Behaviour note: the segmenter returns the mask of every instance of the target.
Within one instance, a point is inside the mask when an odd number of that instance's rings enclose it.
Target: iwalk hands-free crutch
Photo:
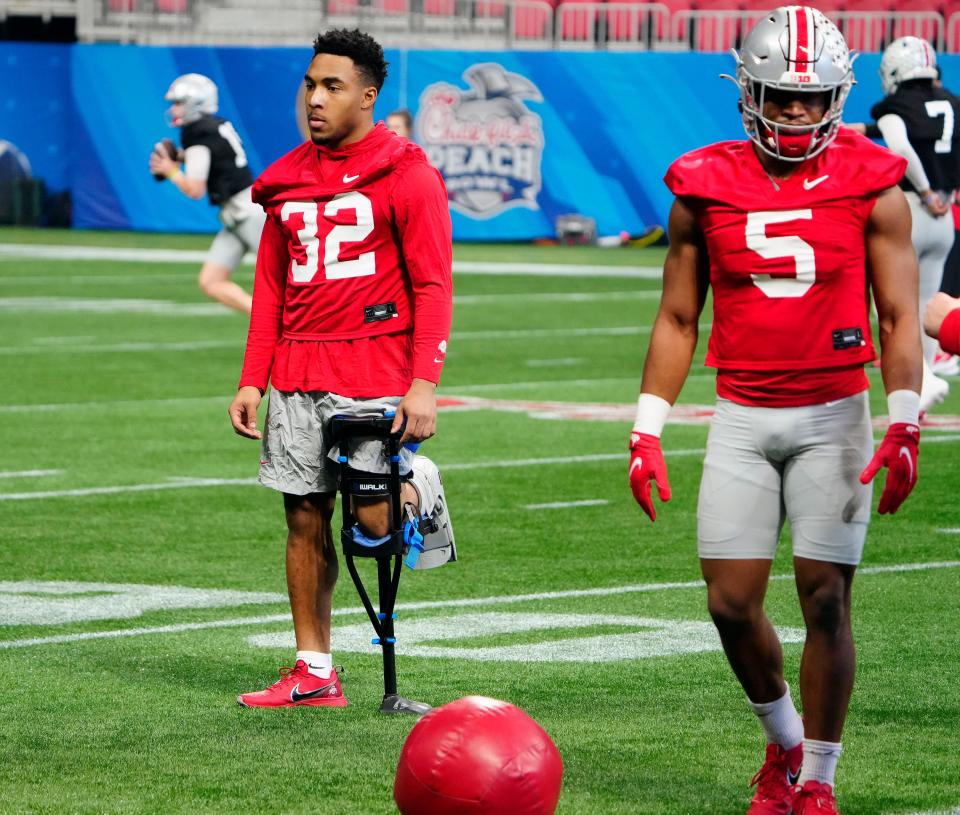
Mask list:
[[[384,696],[379,709],[381,713],[422,715],[431,709],[429,705],[398,695],[395,659],[394,609],[399,585],[405,547],[421,536],[413,517],[405,526],[400,494],[401,487],[399,434],[390,434],[395,415],[391,411],[380,417],[361,417],[335,416],[331,424],[332,438],[339,445],[340,483],[343,522],[341,544],[347,567],[375,631],[372,643],[382,648],[384,679]],[[390,501],[391,532],[382,538],[373,540],[360,533],[351,506],[351,496],[388,496]],[[352,442],[359,439],[379,439],[385,444],[390,470],[388,474],[377,475],[355,470],[349,466]],[[354,562],[355,557],[375,558],[377,566],[379,611],[375,610]]]

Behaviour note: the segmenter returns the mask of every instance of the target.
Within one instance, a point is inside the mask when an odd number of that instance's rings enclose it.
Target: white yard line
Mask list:
[[[176,489],[230,486],[251,486],[259,483],[254,477],[225,479],[221,478],[171,477],[165,482],[93,487],[33,492],[0,493],[0,502],[103,495]],[[451,463],[438,465],[443,472],[588,463],[626,459],[627,453],[592,454],[574,456]],[[680,457],[703,454],[704,449],[694,449],[665,451],[665,457]]]
[[[206,259],[206,250],[151,249],[141,248],[103,247],[70,245],[18,244],[0,244],[0,258],[18,258],[39,260],[86,261],[106,261],[156,263],[177,263],[200,264]],[[640,266],[617,266],[540,263],[485,262],[453,261],[453,273],[474,274],[547,276],[554,277],[575,277],[594,276],[643,279],[659,279],[663,276],[660,267]],[[248,254],[244,260],[246,265],[254,264],[254,255]]]
[[[960,528],[938,528],[935,532],[942,534],[956,535],[960,535]]]
[[[434,609],[496,606],[573,598],[600,597],[673,590],[698,589],[705,587],[702,580],[677,582],[665,582],[521,594],[407,603],[396,606],[399,612]],[[292,619],[288,613],[196,623],[189,623],[50,636],[16,640],[0,641],[0,650],[36,645],[65,643],[89,640],[184,632],[190,631],[264,624],[276,622],[288,622]],[[859,575],[902,573],[956,568],[960,566],[960,560],[865,567],[858,570]],[[352,615],[364,613],[363,607],[348,607],[332,610],[335,616]],[[793,581],[794,575],[790,573],[770,576],[771,581]]]
[[[169,351],[191,351],[221,348],[243,348],[245,337],[229,340],[215,340],[165,343],[159,342],[134,342],[98,345],[97,344],[49,347],[39,346],[0,346],[0,355],[74,354]],[[577,328],[497,330],[453,332],[452,341],[532,339],[562,337],[607,336],[622,336],[648,334],[651,330],[651,326],[623,326],[619,327],[599,327]]]
[[[244,339],[239,338],[231,340],[215,340],[184,342],[133,342],[97,345],[96,344],[52,347],[40,346],[0,346],[0,355],[8,356],[35,355],[43,354],[54,355],[104,353],[115,353],[169,351],[173,352],[207,350],[221,348],[243,348]]]
[[[585,386],[590,387],[601,384],[617,384],[627,382],[638,383],[638,376],[624,377],[592,378],[511,382],[509,383],[494,383],[458,386],[449,386],[450,390],[458,393],[480,392],[488,390],[504,390],[517,388],[551,386],[556,385],[566,387],[576,387]],[[442,398],[445,394],[441,393],[437,395]]]
[[[476,305],[545,302],[596,302],[634,300],[658,300],[662,294],[659,290],[631,290],[633,291],[549,292],[517,293],[471,295],[454,295],[454,305]]]
[[[606,499],[585,499],[562,502],[554,502],[530,504],[525,505],[525,509],[530,510],[557,509],[562,509],[574,507],[595,506],[602,506],[609,505],[610,501]]]
[[[51,469],[43,470],[38,469],[34,470],[14,471],[0,471],[0,479],[7,478],[32,478],[49,476],[61,474],[64,470],[56,469]]]

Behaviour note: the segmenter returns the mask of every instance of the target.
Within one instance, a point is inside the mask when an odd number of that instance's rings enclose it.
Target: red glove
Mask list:
[[[651,480],[655,480],[660,500],[665,502],[670,500],[671,494],[667,476],[667,469],[663,456],[659,437],[635,432],[630,437],[631,458],[628,472],[632,492],[637,502],[653,522],[657,518],[652,498]]]
[[[919,426],[902,422],[890,425],[878,449],[869,463],[860,476],[861,483],[868,484],[882,467],[886,467],[888,471],[884,488],[878,508],[880,514],[894,514],[911,492],[917,481],[918,474],[917,469],[919,446]]]

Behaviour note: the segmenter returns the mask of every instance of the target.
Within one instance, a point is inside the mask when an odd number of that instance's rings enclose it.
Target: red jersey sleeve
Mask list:
[[[945,318],[940,328],[939,335],[940,345],[945,352],[952,354],[960,354],[960,308],[954,308]]]
[[[414,325],[413,330],[413,377],[438,383],[447,347],[452,317],[452,231],[447,194],[441,177],[437,170],[425,162],[415,162],[401,174],[393,188],[392,203],[403,262],[408,272],[413,294]]]
[[[242,371],[239,387],[254,386],[265,392],[268,383],[276,346],[282,332],[284,300],[289,259],[286,236],[273,216],[267,215],[257,254],[252,310]]]

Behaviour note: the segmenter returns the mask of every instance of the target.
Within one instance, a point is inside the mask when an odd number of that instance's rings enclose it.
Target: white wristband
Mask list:
[[[889,424],[902,423],[915,425],[919,424],[919,415],[920,397],[917,392],[906,389],[899,389],[887,394]]]
[[[671,409],[670,403],[658,396],[647,393],[641,393],[638,400],[635,422],[633,428],[634,432],[651,435],[659,438]]]

